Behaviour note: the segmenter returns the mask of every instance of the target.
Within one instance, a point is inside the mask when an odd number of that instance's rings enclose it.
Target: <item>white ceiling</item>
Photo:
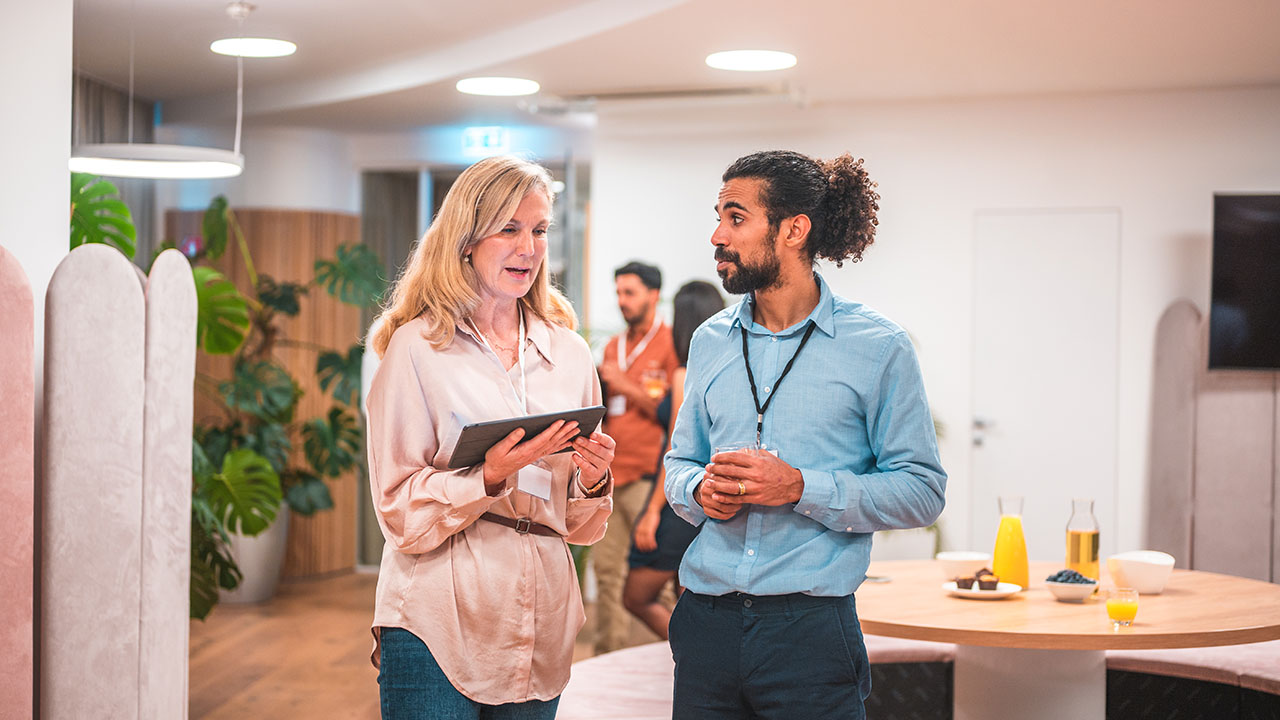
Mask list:
[[[244,34],[283,37],[299,44],[292,58],[245,60],[246,116],[261,124],[288,124],[356,131],[396,130],[441,123],[531,120],[514,99],[464,97],[452,89],[457,78],[477,74],[510,74],[539,80],[544,94],[530,101],[545,108],[565,98],[746,89],[782,92],[811,103],[845,100],[922,99],[1280,84],[1280,1],[1274,0],[879,0],[539,0],[520,3],[503,0],[261,0],[244,25]],[[232,112],[236,61],[209,52],[210,41],[238,33],[221,0],[75,0],[74,65],[83,72],[121,87],[127,86],[130,28],[134,34],[135,94],[163,102],[166,121],[218,120]],[[770,73],[735,73],[707,68],[702,59],[712,51],[744,48],[783,49],[799,56],[796,68]]]

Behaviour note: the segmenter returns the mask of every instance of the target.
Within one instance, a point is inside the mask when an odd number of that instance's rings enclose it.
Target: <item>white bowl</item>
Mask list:
[[[1158,594],[1162,591],[1174,565],[1175,560],[1171,555],[1157,551],[1140,550],[1120,553],[1107,558],[1107,568],[1116,587],[1134,588],[1140,594]]]
[[[1064,602],[1081,602],[1092,594],[1097,587],[1097,582],[1085,583],[1070,583],[1046,581],[1045,585],[1057,600]]]
[[[983,568],[989,568],[993,557],[990,553],[971,551],[945,551],[937,554],[935,558],[939,563],[945,578],[951,580],[960,577],[971,577],[979,570]]]

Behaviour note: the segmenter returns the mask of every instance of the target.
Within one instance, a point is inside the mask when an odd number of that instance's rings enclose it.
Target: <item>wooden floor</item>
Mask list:
[[[368,661],[373,642],[368,628],[372,617],[376,574],[347,573],[319,580],[296,580],[283,582],[275,599],[262,605],[219,605],[205,622],[192,621],[190,635],[190,717],[194,720],[241,720],[245,718],[310,718],[375,720],[379,718],[377,672]],[[590,658],[594,608],[587,605],[588,620],[575,648],[575,660]],[[638,622],[634,622],[629,644],[642,644],[657,639]]]

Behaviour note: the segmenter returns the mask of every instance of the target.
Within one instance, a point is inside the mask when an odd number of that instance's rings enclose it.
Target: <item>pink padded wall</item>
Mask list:
[[[1192,553],[1193,476],[1196,420],[1197,378],[1201,373],[1201,353],[1202,337],[1200,312],[1191,301],[1181,300],[1168,307],[1157,325],[1151,415],[1150,477],[1148,488],[1147,548],[1166,552],[1174,556],[1178,568],[1191,568]]]
[[[0,439],[0,545],[0,716],[28,718],[32,715],[33,661],[34,429],[34,369],[33,365],[34,309],[31,288],[24,271],[14,256],[0,247]]]
[[[40,706],[44,720],[138,717],[139,618],[142,499],[144,363],[144,300],[133,266],[117,251],[104,245],[84,245],[72,251],[53,274],[46,297],[46,316],[43,437]]]
[[[166,250],[153,263],[146,289],[145,385],[142,530],[142,597],[140,627],[140,718],[187,718],[188,708],[189,583],[193,393],[196,340],[196,294],[189,261],[176,250]]]

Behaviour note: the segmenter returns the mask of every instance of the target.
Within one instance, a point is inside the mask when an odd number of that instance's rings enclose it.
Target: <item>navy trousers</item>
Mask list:
[[[776,596],[754,596],[738,593],[715,597],[684,591],[668,625],[675,664],[673,720],[750,719],[865,720],[864,700],[871,690],[870,668],[856,612],[854,597],[816,597],[799,594]]]

